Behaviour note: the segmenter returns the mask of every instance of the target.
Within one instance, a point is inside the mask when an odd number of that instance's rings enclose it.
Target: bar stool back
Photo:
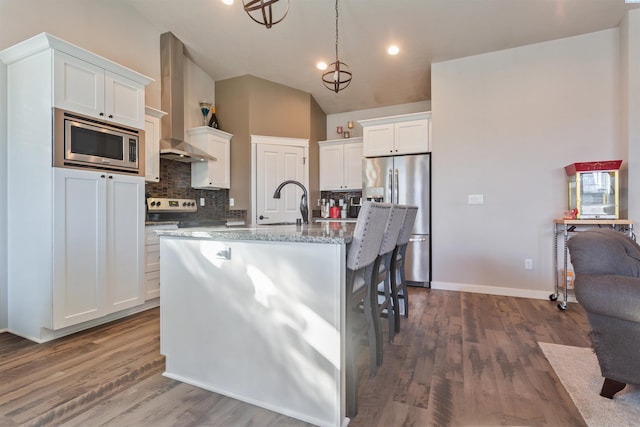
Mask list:
[[[358,378],[356,364],[356,359],[359,336],[369,330],[373,322],[372,317],[372,311],[367,300],[371,283],[373,267],[378,255],[384,235],[384,231],[391,209],[391,205],[368,201],[362,205],[359,213],[351,242],[347,250],[346,271],[346,324],[345,329],[347,334],[346,347],[346,386],[347,414],[350,418],[357,414],[357,400]],[[375,350],[376,340],[369,339],[370,354],[374,355],[371,365],[376,368]],[[355,324],[362,316],[362,312],[359,307],[363,301],[365,306],[363,324],[361,328],[355,328]],[[370,371],[371,375],[375,375],[375,369]]]
[[[370,304],[373,309],[372,317],[373,319],[373,327],[369,332],[369,340],[375,339],[376,345],[376,351],[375,358],[377,366],[381,366],[383,359],[383,342],[380,317],[386,312],[389,327],[388,342],[393,342],[395,330],[392,302],[390,277],[391,265],[391,259],[398,240],[399,235],[404,219],[407,210],[406,206],[396,205],[391,205],[391,209],[387,223],[384,230],[384,235],[383,239],[376,262],[373,268],[373,275],[371,291],[369,295]],[[384,298],[378,298],[380,293]]]
[[[404,318],[408,318],[409,302],[409,298],[406,278],[405,275],[405,262],[406,252],[409,241],[418,210],[418,206],[407,206],[407,211],[398,239],[396,247],[392,256],[391,275],[391,290],[393,306],[394,325],[396,334],[400,332],[400,317],[403,310]],[[400,299],[402,299],[403,307],[400,306]]]

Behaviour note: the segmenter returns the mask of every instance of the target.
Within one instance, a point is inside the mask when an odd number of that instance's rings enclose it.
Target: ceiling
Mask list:
[[[269,29],[252,21],[242,8],[242,0],[235,0],[235,4],[228,6],[217,0],[120,0],[132,7],[161,32],[170,31],[184,43],[187,55],[216,81],[249,74],[310,93],[326,113],[330,114],[430,100],[430,64],[436,62],[588,33],[616,27],[628,10],[638,8],[640,4],[625,4],[625,0],[342,0],[339,5],[339,59],[348,64],[353,74],[351,86],[337,94],[325,88],[315,64],[321,59],[328,63],[335,61],[335,0],[292,0],[286,18]],[[397,56],[389,56],[385,50],[390,43],[396,43],[401,49]]]

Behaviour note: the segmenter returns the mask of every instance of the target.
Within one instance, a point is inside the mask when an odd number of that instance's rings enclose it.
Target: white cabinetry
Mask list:
[[[359,121],[363,128],[364,157],[370,157],[394,155],[423,153],[430,152],[430,132],[431,112],[423,112],[375,119],[371,119]]]
[[[150,182],[159,182],[160,178],[160,157],[159,146],[161,131],[161,118],[167,113],[150,107],[145,107],[145,139],[144,143],[145,161],[145,181]]]
[[[144,303],[143,273],[144,205],[144,178],[100,172],[59,168],[54,168],[54,181],[53,284],[53,329],[58,329],[101,317],[111,313]]]
[[[165,225],[160,225],[146,226],[145,241],[145,299],[148,300],[156,298],[160,296],[160,246],[159,237],[156,232],[158,230],[166,230],[177,229],[177,224],[167,224]]]
[[[9,166],[6,170],[6,239],[8,296],[7,301],[8,331],[42,343],[144,309],[143,277],[144,233],[144,178],[84,170],[53,168],[53,130],[52,109],[58,100],[65,98],[55,78],[56,58],[61,53],[101,69],[134,82],[142,89],[151,79],[43,32],[32,38],[0,52],[0,59],[6,68],[0,92],[7,95],[3,100],[6,104],[6,161]],[[144,128],[144,90],[140,90],[143,100],[134,106],[121,106],[126,111],[136,111],[141,104],[139,128]],[[65,109],[86,113],[78,107],[64,104]],[[83,89],[68,96],[68,100],[81,95]],[[66,84],[66,90],[77,86]]]
[[[191,183],[193,188],[208,189],[230,189],[230,146],[232,135],[228,133],[207,126],[203,126],[187,130],[191,144],[217,159],[214,161],[195,162],[191,164]]]
[[[362,170],[363,148],[362,138],[352,138],[318,142],[319,146],[320,191],[351,190],[357,190],[362,188]]]
[[[144,85],[88,62],[56,50],[54,57],[54,103],[56,107],[92,116],[99,119],[144,129],[145,110],[144,105]]]

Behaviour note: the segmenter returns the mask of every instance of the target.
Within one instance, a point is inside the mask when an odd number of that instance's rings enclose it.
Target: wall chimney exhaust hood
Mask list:
[[[161,109],[167,112],[166,116],[161,118],[160,158],[184,162],[214,161],[218,160],[204,151],[185,141],[184,114],[184,84],[183,73],[184,51],[183,43],[170,32],[160,35],[161,83]]]

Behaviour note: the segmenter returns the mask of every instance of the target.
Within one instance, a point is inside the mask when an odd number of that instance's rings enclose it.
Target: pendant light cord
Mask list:
[[[335,8],[336,14],[336,41],[335,45],[336,59],[336,65],[338,62],[338,42],[339,38],[338,25],[338,19],[339,15],[338,2],[340,0],[336,0]]]

